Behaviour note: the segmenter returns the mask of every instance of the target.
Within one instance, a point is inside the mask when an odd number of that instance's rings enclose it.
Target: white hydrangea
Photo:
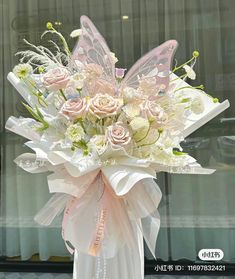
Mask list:
[[[72,124],[74,125],[70,125],[67,129],[65,134],[67,138],[73,142],[77,142],[81,140],[85,135],[85,133],[83,129],[80,124]]]

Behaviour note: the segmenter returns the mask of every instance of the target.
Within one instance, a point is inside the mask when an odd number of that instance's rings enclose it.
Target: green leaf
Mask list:
[[[88,148],[86,141],[83,139],[81,139],[81,140],[77,142],[73,142],[73,146],[79,148],[84,149],[82,150],[87,150]]]
[[[43,131],[47,129],[48,127],[49,129],[49,124],[46,122],[42,123],[43,125],[42,126],[37,128],[36,130],[39,131]]]
[[[31,107],[23,102],[22,103],[24,106],[33,117],[35,119],[39,121],[40,121],[40,118],[38,116]]]
[[[87,144],[85,140],[83,139],[82,138],[79,142],[81,146],[83,149],[87,149]]]
[[[35,107],[38,117],[43,121],[44,121],[44,118],[42,114],[36,104]]]
[[[76,119],[75,119],[73,123],[76,124],[78,123],[81,124],[82,120],[83,122],[82,118],[78,118]]]
[[[187,155],[189,153],[182,152],[175,150],[173,150],[173,154],[177,156]]]
[[[49,124],[44,120],[43,116],[37,106],[35,107],[36,111],[36,112],[28,105],[23,102],[22,103],[24,106],[29,112],[33,117],[35,119],[41,123],[42,123],[42,126],[37,128],[36,130],[38,131],[42,131],[47,129],[49,126]]]

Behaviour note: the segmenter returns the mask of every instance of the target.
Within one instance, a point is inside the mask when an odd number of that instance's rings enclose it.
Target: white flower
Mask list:
[[[123,107],[123,110],[127,116],[128,117],[133,118],[139,115],[140,111],[140,107],[136,104],[129,103]]]
[[[191,103],[191,111],[196,114],[199,114],[203,112],[204,110],[204,105],[203,101],[201,97],[198,96],[194,98]]]
[[[147,119],[140,117],[135,117],[130,123],[130,125],[133,131],[136,131],[147,127],[147,128],[149,127],[149,123]]]
[[[90,140],[90,145],[96,149],[99,155],[103,153],[106,149],[107,147],[106,143],[106,139],[105,135],[97,135],[93,136]]]
[[[187,77],[193,80],[195,80],[196,76],[196,74],[194,70],[189,66],[188,65],[184,65],[183,67],[185,70]]]
[[[74,30],[70,33],[70,37],[75,38],[75,37],[79,37],[82,33],[82,30],[80,29],[76,29]]]
[[[86,76],[84,74],[80,73],[77,73],[73,75],[72,78],[72,83],[73,81],[75,86],[76,88],[77,89],[82,89]]]
[[[116,58],[115,53],[111,52],[110,51],[110,56],[113,62],[113,64],[117,63],[118,61],[117,56]]]
[[[133,135],[133,136],[136,141],[140,141],[142,139],[147,135],[149,128],[149,121],[147,119],[140,117],[135,117],[130,123],[131,129],[132,127]]]
[[[141,99],[141,94],[135,89],[131,87],[125,87],[123,91],[123,98],[125,103],[133,101],[137,99]]]
[[[74,125],[70,125],[67,129],[65,134],[67,138],[73,142],[77,142],[80,141],[85,134],[85,133],[83,129],[80,124],[72,124]]]
[[[31,74],[33,73],[33,69],[31,65],[26,63],[22,64],[20,64],[16,65],[13,69],[13,73],[19,78],[21,78],[19,79],[25,78]]]
[[[65,95],[67,98],[76,97],[77,97],[79,92],[83,87],[86,76],[81,73],[77,73],[73,75],[67,84],[65,90]]]

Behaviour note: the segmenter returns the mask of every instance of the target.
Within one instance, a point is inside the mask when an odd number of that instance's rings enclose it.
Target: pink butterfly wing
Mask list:
[[[169,77],[173,58],[178,45],[177,41],[173,40],[169,40],[157,47],[152,50],[138,60],[131,68],[126,75],[121,84],[121,90],[127,87],[131,87],[137,89],[139,85],[139,78],[144,77],[154,77],[156,80],[156,86],[161,86],[167,90],[169,83]]]
[[[115,82],[115,66],[111,57],[109,48],[106,43],[106,42],[102,36],[88,17],[83,15],[80,20],[81,25],[82,33],[77,44],[74,49],[72,55],[72,60],[78,60],[84,63],[88,64],[92,63],[100,65],[103,69],[104,75],[105,80]]]

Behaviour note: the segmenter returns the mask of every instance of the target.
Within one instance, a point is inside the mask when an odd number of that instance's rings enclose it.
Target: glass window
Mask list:
[[[235,175],[235,119],[234,115],[235,51],[235,1],[231,0],[117,0],[73,0],[69,1],[63,0],[0,0],[0,100],[1,128],[0,132],[1,150],[0,252],[0,256],[12,260],[68,261],[72,260],[63,243],[60,225],[62,216],[59,216],[49,228],[39,227],[32,218],[50,197],[45,175],[31,175],[23,171],[15,165],[14,159],[24,152],[28,152],[28,148],[23,145],[26,140],[3,129],[9,115],[26,115],[20,97],[6,79],[8,73],[18,61],[15,53],[25,48],[24,39],[37,44],[41,42],[40,37],[48,20],[52,22],[63,32],[71,47],[75,44],[76,40],[69,37],[70,31],[79,27],[79,19],[82,14],[88,15],[103,35],[111,49],[119,59],[118,66],[129,68],[140,56],[168,39],[175,39],[180,43],[176,55],[177,63],[186,61],[194,50],[199,50],[200,56],[196,66],[197,80],[192,85],[203,84],[207,92],[221,100],[230,99],[231,107],[183,141],[184,150],[195,157],[203,166],[218,169],[215,173],[209,176],[199,175],[181,175],[159,174],[158,183],[164,195],[159,208],[162,224],[157,242],[156,256],[159,260],[168,261],[188,260],[192,262],[199,262],[198,251],[204,248],[221,248],[224,253],[223,262],[234,263],[235,255],[235,208],[234,203],[235,189],[234,185]],[[146,260],[152,260],[149,252],[146,248]],[[45,38],[42,42],[47,43]]]

